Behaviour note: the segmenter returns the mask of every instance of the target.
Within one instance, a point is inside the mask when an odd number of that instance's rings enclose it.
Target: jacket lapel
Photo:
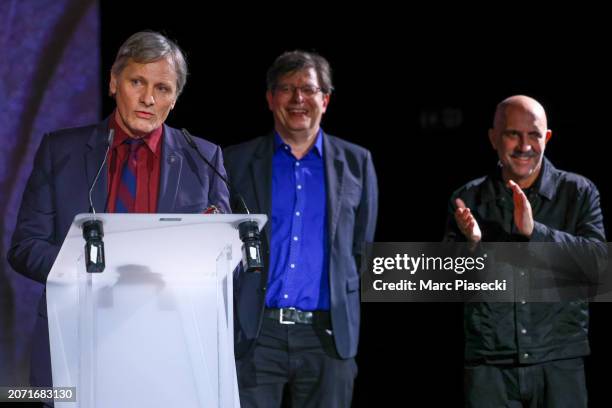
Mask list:
[[[164,123],[161,167],[160,172],[160,188],[157,213],[172,213],[174,209],[180,182],[183,157],[181,144],[180,142],[182,135],[178,134],[178,130],[169,128]]]
[[[273,160],[273,136],[264,137],[262,141],[255,152],[254,157],[251,163],[251,171],[258,207],[255,212],[259,213],[266,214],[270,217],[271,213],[272,162]],[[267,240],[269,245],[270,232],[269,227],[272,220],[268,220],[265,227]]]
[[[332,139],[327,135],[323,133],[324,159],[326,180],[327,202],[327,207],[329,243],[331,249],[335,236],[336,229],[340,212],[342,194],[343,190],[344,162],[340,157],[340,153],[334,144]]]

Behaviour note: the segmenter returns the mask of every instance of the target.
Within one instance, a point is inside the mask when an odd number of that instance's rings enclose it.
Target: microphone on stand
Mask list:
[[[85,261],[87,273],[99,273],[104,271],[105,267],[105,257],[103,237],[104,233],[101,220],[96,218],[96,213],[92,198],[92,192],[107,161],[110,149],[112,145],[114,137],[114,129],[110,129],[107,140],[107,146],[104,159],[99,168],[89,190],[89,212],[93,214],[93,218],[82,223],[83,235],[86,242],[85,247]]]
[[[242,250],[243,256],[242,261],[243,269],[247,272],[261,272],[264,266],[261,256],[261,241],[259,228],[256,220],[248,220],[239,223],[239,234],[240,238],[243,243]],[[227,186],[231,195],[237,196],[245,214],[251,214],[243,197],[233,186],[201,152],[189,132],[183,128],[182,132],[188,145],[195,150],[198,155],[215,173]]]

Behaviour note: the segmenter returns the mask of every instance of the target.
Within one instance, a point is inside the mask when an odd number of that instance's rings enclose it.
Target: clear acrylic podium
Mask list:
[[[84,258],[84,241],[80,224],[93,217],[90,213],[77,215],[47,280],[47,304],[53,379],[54,386],[76,386],[77,403],[55,402],[56,407],[104,408],[135,407],[239,407],[238,393],[233,348],[233,271],[242,257],[237,226],[242,220],[257,220],[261,230],[266,221],[266,215],[143,214],[97,214],[97,218],[103,221],[106,267],[103,273],[86,273]]]

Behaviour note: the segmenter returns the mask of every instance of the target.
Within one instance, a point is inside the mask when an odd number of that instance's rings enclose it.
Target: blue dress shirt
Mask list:
[[[265,306],[273,308],[294,307],[301,310],[329,310],[330,306],[328,259],[328,243],[325,178],[325,172],[323,156],[323,133],[319,131],[313,148],[300,160],[296,159],[288,145],[283,142],[279,135],[275,133],[272,179],[272,194],[270,264]]]

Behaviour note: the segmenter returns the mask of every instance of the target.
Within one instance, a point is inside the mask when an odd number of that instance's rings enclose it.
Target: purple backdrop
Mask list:
[[[98,121],[100,116],[101,94],[100,90],[99,9],[97,0],[1,0],[0,5],[0,262],[0,385],[27,385],[30,338],[42,286],[15,273],[6,262],[6,256],[24,186],[31,169],[33,156],[44,133],[59,128],[81,125]]]

